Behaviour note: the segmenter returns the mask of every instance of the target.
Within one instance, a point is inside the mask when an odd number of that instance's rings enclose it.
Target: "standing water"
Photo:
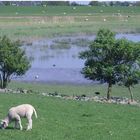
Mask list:
[[[92,81],[85,79],[81,73],[80,72],[84,66],[84,60],[78,58],[79,54],[79,52],[86,50],[91,41],[95,40],[95,35],[91,35],[93,36],[64,37],[59,37],[51,39],[42,40],[33,42],[31,45],[22,45],[23,49],[25,49],[27,56],[30,58],[31,62],[31,67],[30,69],[24,76],[20,77],[15,77],[14,80],[27,81],[32,82],[36,81],[37,82],[58,83],[67,83],[80,84],[91,83]],[[137,42],[140,41],[140,34],[117,34],[116,36],[117,40],[119,38],[123,38],[123,37],[129,40]]]

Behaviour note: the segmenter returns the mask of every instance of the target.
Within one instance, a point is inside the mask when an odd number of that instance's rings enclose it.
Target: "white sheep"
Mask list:
[[[85,21],[88,21],[90,19],[86,18]]]
[[[32,116],[34,112],[36,118],[37,118],[37,114],[35,109],[32,105],[28,104],[23,104],[15,107],[11,107],[13,108],[9,109],[8,115],[6,116],[4,120],[2,120],[1,124],[1,128],[4,129],[8,126],[8,124],[12,122],[13,121],[15,121],[15,128],[19,127],[17,126],[19,125],[21,131],[23,128],[21,122],[21,117],[23,117],[27,118],[28,122],[27,130],[31,130],[32,128]]]

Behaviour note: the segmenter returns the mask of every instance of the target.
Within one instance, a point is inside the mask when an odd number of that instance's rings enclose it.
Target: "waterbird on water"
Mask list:
[[[40,77],[37,75],[35,75],[35,79],[38,79]]]

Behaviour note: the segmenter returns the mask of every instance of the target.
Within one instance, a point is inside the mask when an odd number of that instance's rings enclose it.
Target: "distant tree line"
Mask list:
[[[5,5],[6,6],[10,5],[17,6],[41,6],[46,5],[61,6],[69,6],[70,4],[70,2],[68,1],[2,1],[1,0],[0,5]]]
[[[92,1],[88,3],[90,4],[88,5],[95,6],[140,6],[140,1],[135,2],[127,1],[110,1],[106,2],[96,1]]]
[[[4,5],[6,6],[10,5],[17,6],[45,6],[43,5],[48,6],[46,5],[55,6],[75,6],[86,5],[76,1],[70,1],[72,2],[68,1],[0,1],[0,5]],[[105,1],[107,2],[99,1],[89,1],[91,2],[87,3],[87,5],[94,6],[140,6],[140,1],[135,2],[127,1]]]

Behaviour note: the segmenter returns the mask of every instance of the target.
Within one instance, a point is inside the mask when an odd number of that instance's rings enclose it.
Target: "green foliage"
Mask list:
[[[69,6],[69,1],[50,1],[46,2],[48,4],[46,5],[55,6]]]
[[[121,62],[120,65],[121,66],[117,69],[120,71],[122,71],[122,80],[125,86],[129,87],[130,86],[134,86],[132,85],[137,84],[140,76],[140,48],[139,49],[140,44],[139,43],[135,43],[128,41],[125,39],[119,39],[121,40],[117,40],[116,45],[116,49],[120,50],[119,55],[117,55],[117,58],[118,60],[119,58]],[[121,59],[120,58],[120,55],[123,56]],[[122,59],[122,62],[121,60]]]
[[[26,71],[30,68],[30,64],[26,56],[25,55],[25,51],[22,50],[19,46],[20,46],[20,42],[18,41],[12,41],[8,38],[5,36],[1,37],[0,38],[0,68],[1,80],[0,78],[1,82],[1,88],[5,88],[10,80],[11,78],[11,76],[15,75],[19,76],[25,74]]]
[[[89,5],[93,6],[97,6],[102,5],[101,2],[95,1],[91,1],[90,0]]]
[[[86,78],[103,82],[104,83],[108,83],[108,88],[107,97],[109,100],[110,96],[111,90],[112,85],[117,83],[121,81],[123,81],[124,77],[128,78],[128,74],[134,67],[135,64],[139,67],[140,49],[137,44],[129,41],[125,39],[120,39],[116,40],[115,38],[115,34],[108,30],[102,29],[98,31],[96,39],[93,41],[89,47],[89,50],[85,51],[80,54],[80,58],[85,59],[86,59],[85,66],[82,71]]]
[[[84,75],[85,73],[85,77],[90,79],[92,80],[96,80],[100,81],[103,80],[108,83],[110,82],[115,84],[115,81],[117,81],[113,78],[117,78],[113,75],[116,74],[112,72],[114,72],[114,66],[113,68],[114,61],[112,57],[112,49],[115,43],[115,37],[114,33],[113,33],[108,30],[100,30],[97,34],[97,35],[96,39],[92,43],[87,51],[83,52],[80,54],[80,58],[85,59],[86,59],[85,66],[85,67],[82,72]]]

